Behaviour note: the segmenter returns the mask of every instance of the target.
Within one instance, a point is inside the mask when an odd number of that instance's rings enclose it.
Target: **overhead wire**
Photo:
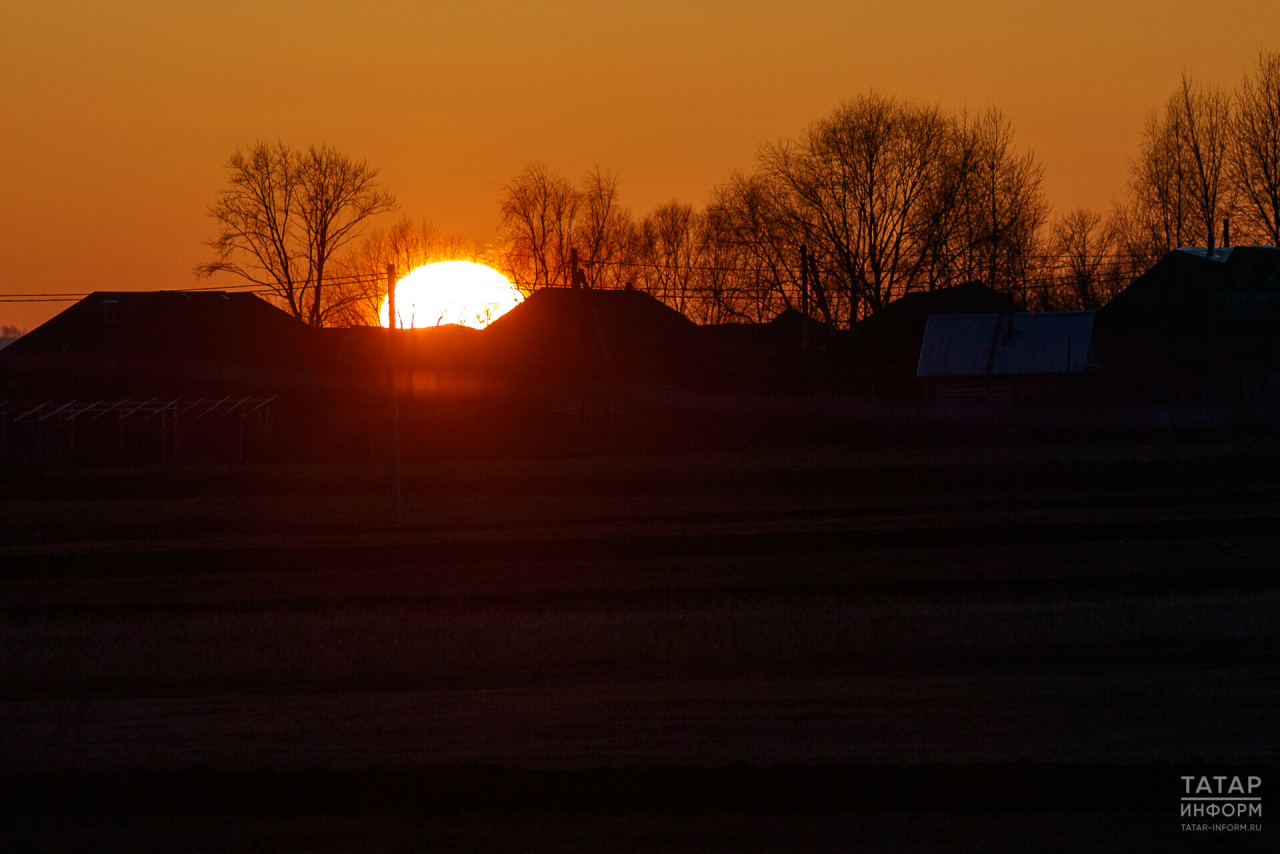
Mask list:
[[[1052,264],[1036,263],[1029,276],[1034,280],[1010,284],[1006,289],[1013,291],[1045,290],[1082,282],[1076,266],[1058,256],[1045,253],[1034,253],[1023,256],[1029,261],[1057,261]],[[597,259],[584,261],[585,266],[605,266],[621,268],[670,270],[689,272],[713,272],[758,275],[765,269],[776,268],[778,264],[769,261],[749,267],[706,264],[687,264],[619,259]],[[75,302],[100,291],[86,292],[59,292],[0,294],[0,303]],[[157,289],[151,292],[185,293],[190,292],[233,292],[263,294],[280,293],[280,288],[256,282],[248,284]],[[1103,267],[1126,261],[1149,261],[1151,256],[1129,252],[1112,252],[1095,255],[1091,263]],[[384,278],[377,274],[344,274],[324,278],[324,283],[332,285],[357,284],[379,284]],[[512,279],[512,284],[518,287],[535,288],[547,283]],[[536,256],[530,253],[508,253],[508,257],[529,259]],[[1100,269],[1094,277],[1104,279],[1116,275]],[[314,285],[305,282],[297,285],[297,290],[303,291]]]

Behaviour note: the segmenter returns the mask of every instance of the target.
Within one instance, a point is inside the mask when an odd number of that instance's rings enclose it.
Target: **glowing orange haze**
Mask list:
[[[1048,198],[1058,212],[1082,205],[1102,209],[1120,192],[1145,116],[1172,91],[1184,69],[1206,81],[1233,87],[1253,62],[1262,38],[1280,41],[1280,2],[1264,0],[1219,3],[1123,2],[1034,3],[933,0],[902,4],[852,3],[565,2],[551,5],[485,0],[468,4],[248,2],[144,3],[6,4],[0,15],[0,79],[4,79],[4,131],[0,135],[0,291],[11,293],[180,287],[192,284],[192,267],[210,256],[201,243],[214,229],[203,213],[223,180],[222,165],[237,145],[278,138],[297,146],[325,142],[377,166],[408,214],[485,242],[493,236],[494,200],[502,183],[528,160],[541,160],[576,178],[595,161],[619,171],[625,202],[639,213],[673,197],[697,203],[733,169],[748,166],[759,143],[793,134],[850,95],[872,88],[957,109],[999,105],[1045,166]],[[58,303],[0,304],[0,322],[32,327],[63,307]]]

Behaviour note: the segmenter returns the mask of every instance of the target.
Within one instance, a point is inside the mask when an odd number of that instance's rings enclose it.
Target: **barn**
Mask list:
[[[1018,411],[1048,412],[1069,408],[1082,397],[1083,376],[1097,367],[1091,344],[1096,312],[1010,313],[930,316],[928,321],[916,371],[937,418],[946,421],[972,421],[1013,420]]]

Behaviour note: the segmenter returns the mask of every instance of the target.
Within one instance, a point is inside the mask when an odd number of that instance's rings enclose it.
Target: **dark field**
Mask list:
[[[405,528],[390,529],[387,478],[382,469],[248,469],[6,473],[0,525],[0,742],[5,838],[18,850],[850,850],[1276,850],[1269,795],[1280,757],[1280,442],[1192,439],[1166,442],[806,450],[676,457],[437,464],[407,471]],[[1178,813],[1182,773],[1246,773],[1264,777],[1264,833],[1182,833]]]

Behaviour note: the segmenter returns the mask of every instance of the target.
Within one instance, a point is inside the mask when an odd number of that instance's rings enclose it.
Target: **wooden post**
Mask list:
[[[395,527],[401,527],[403,522],[400,439],[398,404],[398,391],[396,387],[396,364],[395,331],[397,327],[395,283],[396,268],[394,263],[388,263],[386,269],[389,308],[388,341],[387,349],[393,453],[393,519]]]
[[[802,351],[808,351],[810,347],[809,300],[809,257],[807,251],[807,245],[801,244],[801,279]]]

